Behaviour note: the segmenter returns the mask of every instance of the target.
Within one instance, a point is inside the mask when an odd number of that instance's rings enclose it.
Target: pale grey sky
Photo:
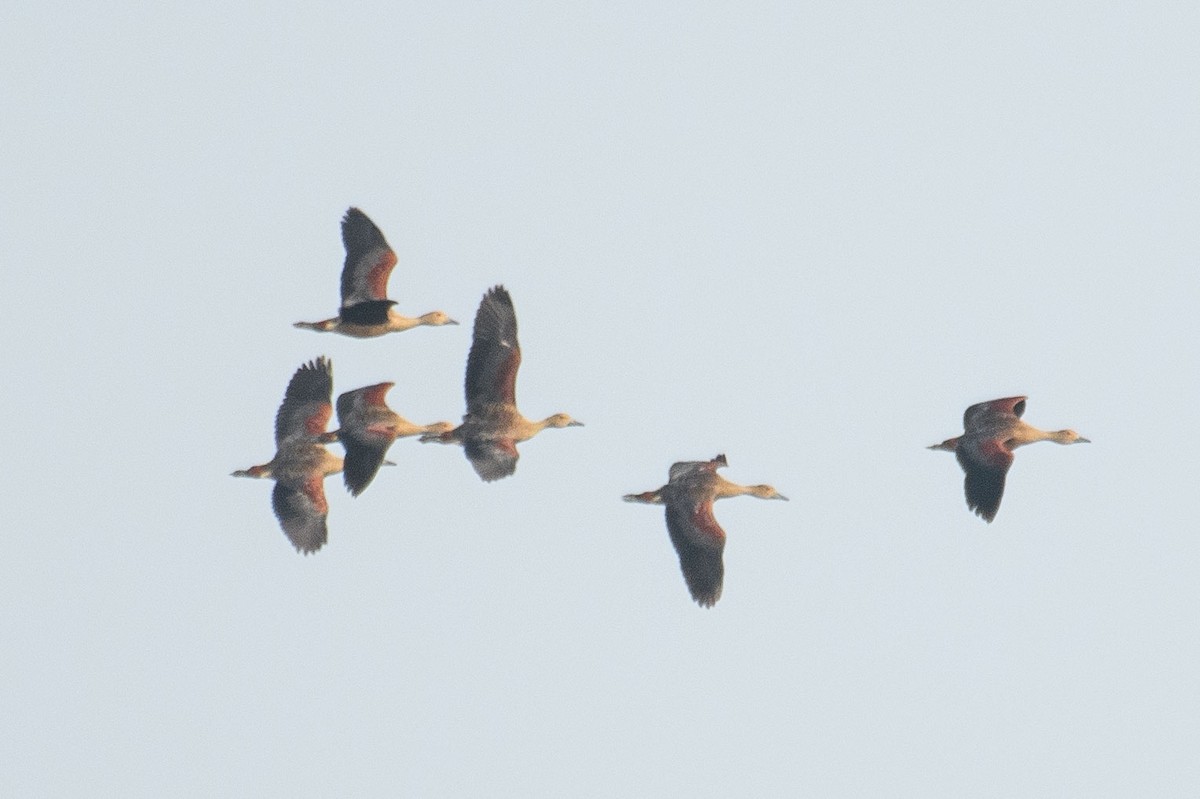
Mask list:
[[[0,572],[0,794],[19,796],[1194,796],[1199,790],[1196,467],[1200,23],[1196,4],[664,3],[59,5],[15,0],[0,15],[0,271],[10,466]],[[483,485],[459,450],[400,441],[371,489],[356,500],[330,479],[330,544],[308,559],[292,551],[270,512],[270,486],[227,476],[271,456],[273,415],[292,371],[318,354],[333,358],[336,392],[393,379],[392,407],[417,422],[459,418],[471,319],[483,291],[501,281],[513,292],[524,352],[517,397],[530,417],[566,411],[588,424],[528,441],[515,477]],[[728,500],[716,512],[729,534],[724,598],[710,611],[690,602],[658,509],[621,503],[619,495],[661,485],[671,461],[728,454],[730,480],[774,483],[792,503]],[[400,255],[390,292],[407,314],[442,309],[469,324],[360,341],[292,329],[336,310],[342,211],[363,207]],[[998,518],[990,527],[967,512],[955,459],[923,448],[956,433],[968,403],[1026,393],[1031,424],[1079,429],[1092,446],[1021,450]]]

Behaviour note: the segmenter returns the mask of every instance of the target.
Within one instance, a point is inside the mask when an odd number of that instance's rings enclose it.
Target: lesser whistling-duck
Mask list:
[[[692,598],[702,607],[712,607],[720,598],[723,586],[723,551],[727,535],[713,516],[713,502],[718,499],[746,495],[767,499],[787,500],[774,487],[767,485],[742,486],[726,480],[715,471],[727,465],[726,457],[722,454],[709,461],[677,462],[670,467],[668,483],[656,490],[624,496],[625,501],[666,505],[665,515],[670,538],[679,557],[681,569]]]
[[[563,412],[539,421],[527,420],[518,410],[515,397],[515,383],[521,355],[517,334],[517,321],[509,292],[498,284],[484,295],[475,318],[472,344],[467,361],[465,389],[467,411],[460,426],[447,432],[422,436],[419,440],[461,444],[476,473],[485,481],[497,480],[514,474],[519,454],[515,445],[531,438],[546,428],[559,428],[583,425]]]
[[[301,365],[290,380],[275,419],[276,454],[270,462],[233,472],[233,476],[272,479],[276,481],[272,496],[273,509],[283,530],[296,549],[305,554],[315,552],[326,543],[328,506],[323,488],[324,477],[342,470],[343,460],[327,450],[324,444],[334,439],[325,429],[332,414],[331,396],[332,384],[331,363],[326,357]]]
[[[397,303],[387,298],[387,281],[398,259],[376,225],[360,209],[351,207],[345,214],[341,224],[346,256],[341,278],[341,305],[338,316],[317,322],[296,322],[294,327],[325,332],[330,331],[357,338],[371,338],[424,325],[435,326],[459,324],[441,311],[434,311],[415,318],[402,316],[392,307]]]
[[[343,393],[337,398],[336,409],[340,427],[336,434],[345,449],[343,477],[348,491],[356,496],[362,493],[375,477],[390,446],[398,438],[424,434],[439,434],[454,429],[451,422],[438,422],[427,425],[417,425],[396,414],[386,403],[386,394],[395,384],[391,382],[384,382]]]
[[[1013,449],[1039,441],[1053,441],[1060,444],[1091,443],[1073,430],[1044,431],[1030,425],[1020,419],[1025,410],[1027,397],[1015,396],[974,404],[965,411],[963,420],[964,434],[927,447],[928,449],[954,452],[965,474],[964,488],[968,508],[990,523],[996,517],[1003,494],[1007,472],[1014,461]]]

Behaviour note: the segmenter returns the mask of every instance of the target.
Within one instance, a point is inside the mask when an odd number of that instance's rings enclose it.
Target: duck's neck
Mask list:
[[[411,422],[401,417],[398,417],[391,426],[391,430],[396,438],[410,437],[410,436],[440,433],[446,430],[446,426],[442,424],[437,423],[426,425],[419,425]]]
[[[393,308],[388,307],[388,315],[387,328],[391,331],[403,331],[424,324],[420,318],[412,318],[402,315]]]
[[[717,475],[719,481],[715,497],[716,499],[733,497],[743,495],[754,494],[756,491],[756,487],[737,484],[727,480]]]
[[[430,312],[417,317],[416,322],[418,325],[438,326],[439,314],[436,312]]]
[[[434,442],[448,444],[453,444],[462,443],[456,434],[460,428],[452,428],[444,431],[438,429],[422,434],[419,440],[422,443]]]
[[[1012,435],[1006,440],[1010,449],[1040,441],[1051,441],[1061,444],[1071,444],[1079,437],[1071,430],[1045,431],[1023,422],[1014,430]]]
[[[551,426],[553,420],[553,416],[540,420],[530,420],[521,416],[516,426],[517,435],[513,437],[518,441],[525,441]]]

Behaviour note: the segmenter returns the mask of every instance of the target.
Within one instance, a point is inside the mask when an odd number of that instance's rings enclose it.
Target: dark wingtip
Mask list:
[[[320,372],[331,373],[332,367],[331,360],[326,356],[322,355],[303,364],[300,369],[316,371]]]
[[[511,296],[503,284],[496,284],[485,293],[485,299],[494,299],[512,307],[512,301]]]
[[[969,505],[969,509],[989,524],[993,522],[998,513],[999,507],[998,503],[995,507],[985,507],[982,505],[977,504],[975,505]]]

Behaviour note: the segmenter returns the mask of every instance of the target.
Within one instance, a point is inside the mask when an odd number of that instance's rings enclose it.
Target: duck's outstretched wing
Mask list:
[[[285,442],[300,438],[314,438],[324,432],[332,413],[332,366],[329,359],[323,356],[301,366],[294,374],[287,387],[284,399],[277,412],[275,423],[275,438],[277,449]]]
[[[514,474],[519,456],[515,443],[512,438],[501,438],[499,439],[468,439],[463,442],[464,452],[480,478],[486,482],[498,480]]]
[[[1013,454],[998,439],[987,437],[964,436],[960,441],[956,450],[956,456],[965,473],[964,488],[968,508],[990,523],[994,520],[999,508],[1005,487],[1006,475],[1013,462]]]
[[[487,408],[494,405],[515,405],[515,382],[521,358],[515,313],[510,295],[504,287],[498,285],[489,290],[483,297],[475,318],[472,344],[468,357],[465,384],[467,413],[485,413]]]
[[[668,499],[666,511],[666,522],[671,541],[679,557],[681,570],[692,598],[701,606],[711,607],[720,599],[723,586],[723,551],[725,543],[725,533],[713,516],[711,500],[699,502]]]
[[[296,549],[303,554],[310,554],[320,549],[327,542],[327,527],[326,520],[328,508],[323,489],[323,478],[315,475],[301,486],[277,482],[273,490],[272,501],[274,512],[283,530]]]
[[[346,256],[341,278],[341,303],[343,308],[373,301],[386,301],[388,281],[391,273],[397,262],[397,257],[376,225],[360,209],[351,207],[342,219],[342,235]]]

